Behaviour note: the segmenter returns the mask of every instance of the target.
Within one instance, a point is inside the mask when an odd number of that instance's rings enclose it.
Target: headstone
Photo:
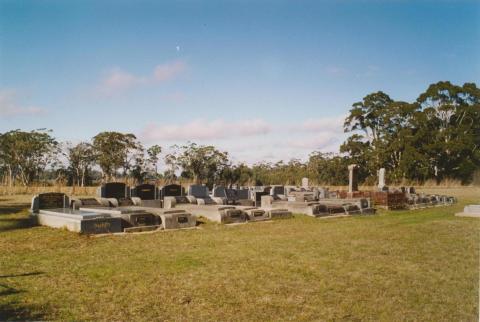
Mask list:
[[[250,197],[249,193],[249,189],[241,189],[237,190],[237,196],[239,200],[244,200],[251,199],[248,197]]]
[[[196,198],[209,198],[208,189],[208,187],[204,185],[190,185],[188,190],[188,194],[189,196],[193,196]]]
[[[163,186],[161,189],[161,194],[162,198],[165,197],[173,197],[182,196],[182,189],[181,185],[175,184],[171,184],[169,185]]]
[[[274,196],[272,197],[277,197],[279,195],[285,196],[285,190],[284,186],[277,185],[273,185],[270,191],[270,195]]]
[[[353,164],[348,166],[349,174],[349,188],[348,192],[351,193],[358,191],[358,166],[355,164]]]
[[[379,181],[378,186],[379,190],[381,190],[382,191],[386,184],[385,183],[385,168],[380,168],[378,172],[378,179]]]
[[[216,186],[213,190],[213,197],[217,197],[226,198],[227,196],[226,188],[223,186]]]
[[[69,208],[69,197],[63,193],[59,193],[53,192],[51,193],[42,193],[37,195],[33,197],[31,207],[31,211],[35,213],[42,209],[52,209],[65,208]]]
[[[124,199],[128,197],[128,190],[126,184],[121,182],[111,182],[103,185],[101,189],[101,196],[99,197],[106,198]]]
[[[302,188],[307,189],[309,188],[309,179],[305,177],[303,178],[302,179]]]
[[[142,200],[153,200],[157,199],[156,186],[151,184],[140,184],[142,185],[138,185],[133,189],[132,190],[132,196],[140,198]]]
[[[63,193],[43,193],[38,195],[39,197],[39,209],[50,209],[61,208],[65,208],[65,205],[68,205],[68,202],[66,202],[66,198],[69,198]]]

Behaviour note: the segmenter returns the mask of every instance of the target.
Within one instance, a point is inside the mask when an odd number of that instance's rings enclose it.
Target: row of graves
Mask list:
[[[380,181],[378,191],[358,191],[357,168],[354,164],[349,169],[349,191],[331,191],[327,188],[309,186],[308,179],[304,177],[301,187],[276,185],[235,188],[216,186],[211,191],[204,185],[191,185],[186,189],[176,183],[159,187],[149,184],[142,184],[131,188],[122,182],[113,182],[102,185],[98,190],[96,198],[71,198],[61,193],[48,193],[36,195],[33,199],[31,208],[34,219],[40,224],[59,228],[64,227],[72,231],[90,234],[149,231],[147,230],[194,228],[197,224],[197,218],[202,217],[217,223],[227,224],[263,221],[278,218],[290,218],[293,213],[316,217],[333,217],[363,214],[375,214],[376,206],[391,209],[409,209],[451,204],[456,202],[455,197],[419,194],[412,188],[395,190],[385,187],[384,181],[385,173],[384,169],[379,172]]]
[[[336,191],[338,197],[343,199],[354,198],[369,198],[376,207],[392,210],[403,209],[418,209],[441,206],[447,206],[457,202],[456,197],[443,195],[422,193],[416,191],[415,187],[409,187],[391,188],[387,186],[385,178],[386,172],[385,167],[378,170],[378,185],[376,191],[360,191],[358,188],[358,166],[354,164],[348,167],[349,173],[349,186],[348,191]]]
[[[316,217],[323,216],[362,213],[367,213],[372,210],[367,199],[350,200],[328,199],[328,191],[324,189],[311,190],[290,186],[279,186],[255,187],[232,189],[217,185],[211,192],[205,185],[190,185],[186,191],[181,185],[172,184],[161,187],[149,184],[144,184],[132,187],[120,182],[113,182],[102,185],[98,190],[96,198],[72,198],[62,193],[46,193],[33,196],[31,209],[33,217],[38,224],[90,234],[150,231],[148,230],[192,228],[196,226],[198,217],[203,217],[209,220],[223,224],[242,223],[249,221],[263,221],[278,218],[290,218],[293,213],[302,214]],[[322,205],[317,201],[322,197]]]

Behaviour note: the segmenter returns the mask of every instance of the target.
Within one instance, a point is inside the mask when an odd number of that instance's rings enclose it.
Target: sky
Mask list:
[[[30,130],[47,127],[58,140],[76,143],[90,139],[98,133],[106,130],[133,133],[146,147],[157,143],[167,151],[169,146],[189,142],[212,144],[229,153],[234,162],[253,162],[298,159],[305,160],[312,151],[336,152],[346,136],[343,132],[343,121],[352,105],[368,94],[381,90],[398,100],[413,101],[432,83],[447,80],[460,85],[466,82],[480,83],[480,1],[348,1],[121,1],[18,1],[0,0],[0,133],[15,129]]]

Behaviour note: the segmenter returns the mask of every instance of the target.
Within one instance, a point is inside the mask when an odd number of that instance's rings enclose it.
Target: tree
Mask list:
[[[181,147],[179,153],[175,158],[177,164],[183,171],[182,176],[193,179],[194,183],[205,183],[211,185],[218,180],[223,170],[228,164],[228,153],[219,151],[214,146],[208,146],[198,145],[194,143],[191,143]]]
[[[158,176],[158,166],[159,156],[162,151],[162,150],[161,146],[157,145],[153,145],[147,149],[147,156],[148,154],[147,162],[152,166],[156,179]]]
[[[419,96],[415,104],[418,110],[415,126],[417,130],[416,136],[417,142],[423,142],[419,146],[423,153],[427,155],[430,161],[431,167],[430,171],[435,177],[439,181],[445,178],[457,178],[465,182],[472,179],[474,171],[480,167],[480,90],[472,83],[466,83],[462,86],[453,85],[449,82],[439,82],[429,86],[427,90]]]
[[[135,134],[125,134],[117,132],[102,132],[93,137],[93,146],[96,157],[96,161],[102,170],[104,179],[108,181],[115,178],[118,169],[123,168],[124,175],[127,175],[130,165],[129,153],[136,149],[140,149],[141,145],[136,140]]]
[[[94,165],[96,157],[94,150],[91,144],[86,142],[82,142],[76,145],[68,147],[67,157],[69,164],[69,169],[72,174],[73,181],[73,185],[85,186],[85,181],[89,168]]]
[[[40,129],[27,132],[19,130],[10,131],[0,135],[0,162],[4,167],[8,173],[9,183],[10,187],[14,184],[16,179],[20,180],[22,184],[26,186],[32,182],[48,166],[57,160],[56,156],[58,152],[58,142],[50,135],[51,131],[49,130]]]

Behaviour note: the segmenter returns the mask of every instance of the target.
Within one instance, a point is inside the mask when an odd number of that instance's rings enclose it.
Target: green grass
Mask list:
[[[225,226],[209,223],[201,225],[202,229],[95,238],[46,227],[29,227],[25,197],[4,197],[0,202],[0,319],[39,320],[249,320],[386,320],[478,321],[480,219],[453,217],[467,202],[480,202],[480,195],[466,194],[456,206],[412,211],[382,212],[377,216],[330,219],[317,219],[298,215],[292,219],[233,226]]]

